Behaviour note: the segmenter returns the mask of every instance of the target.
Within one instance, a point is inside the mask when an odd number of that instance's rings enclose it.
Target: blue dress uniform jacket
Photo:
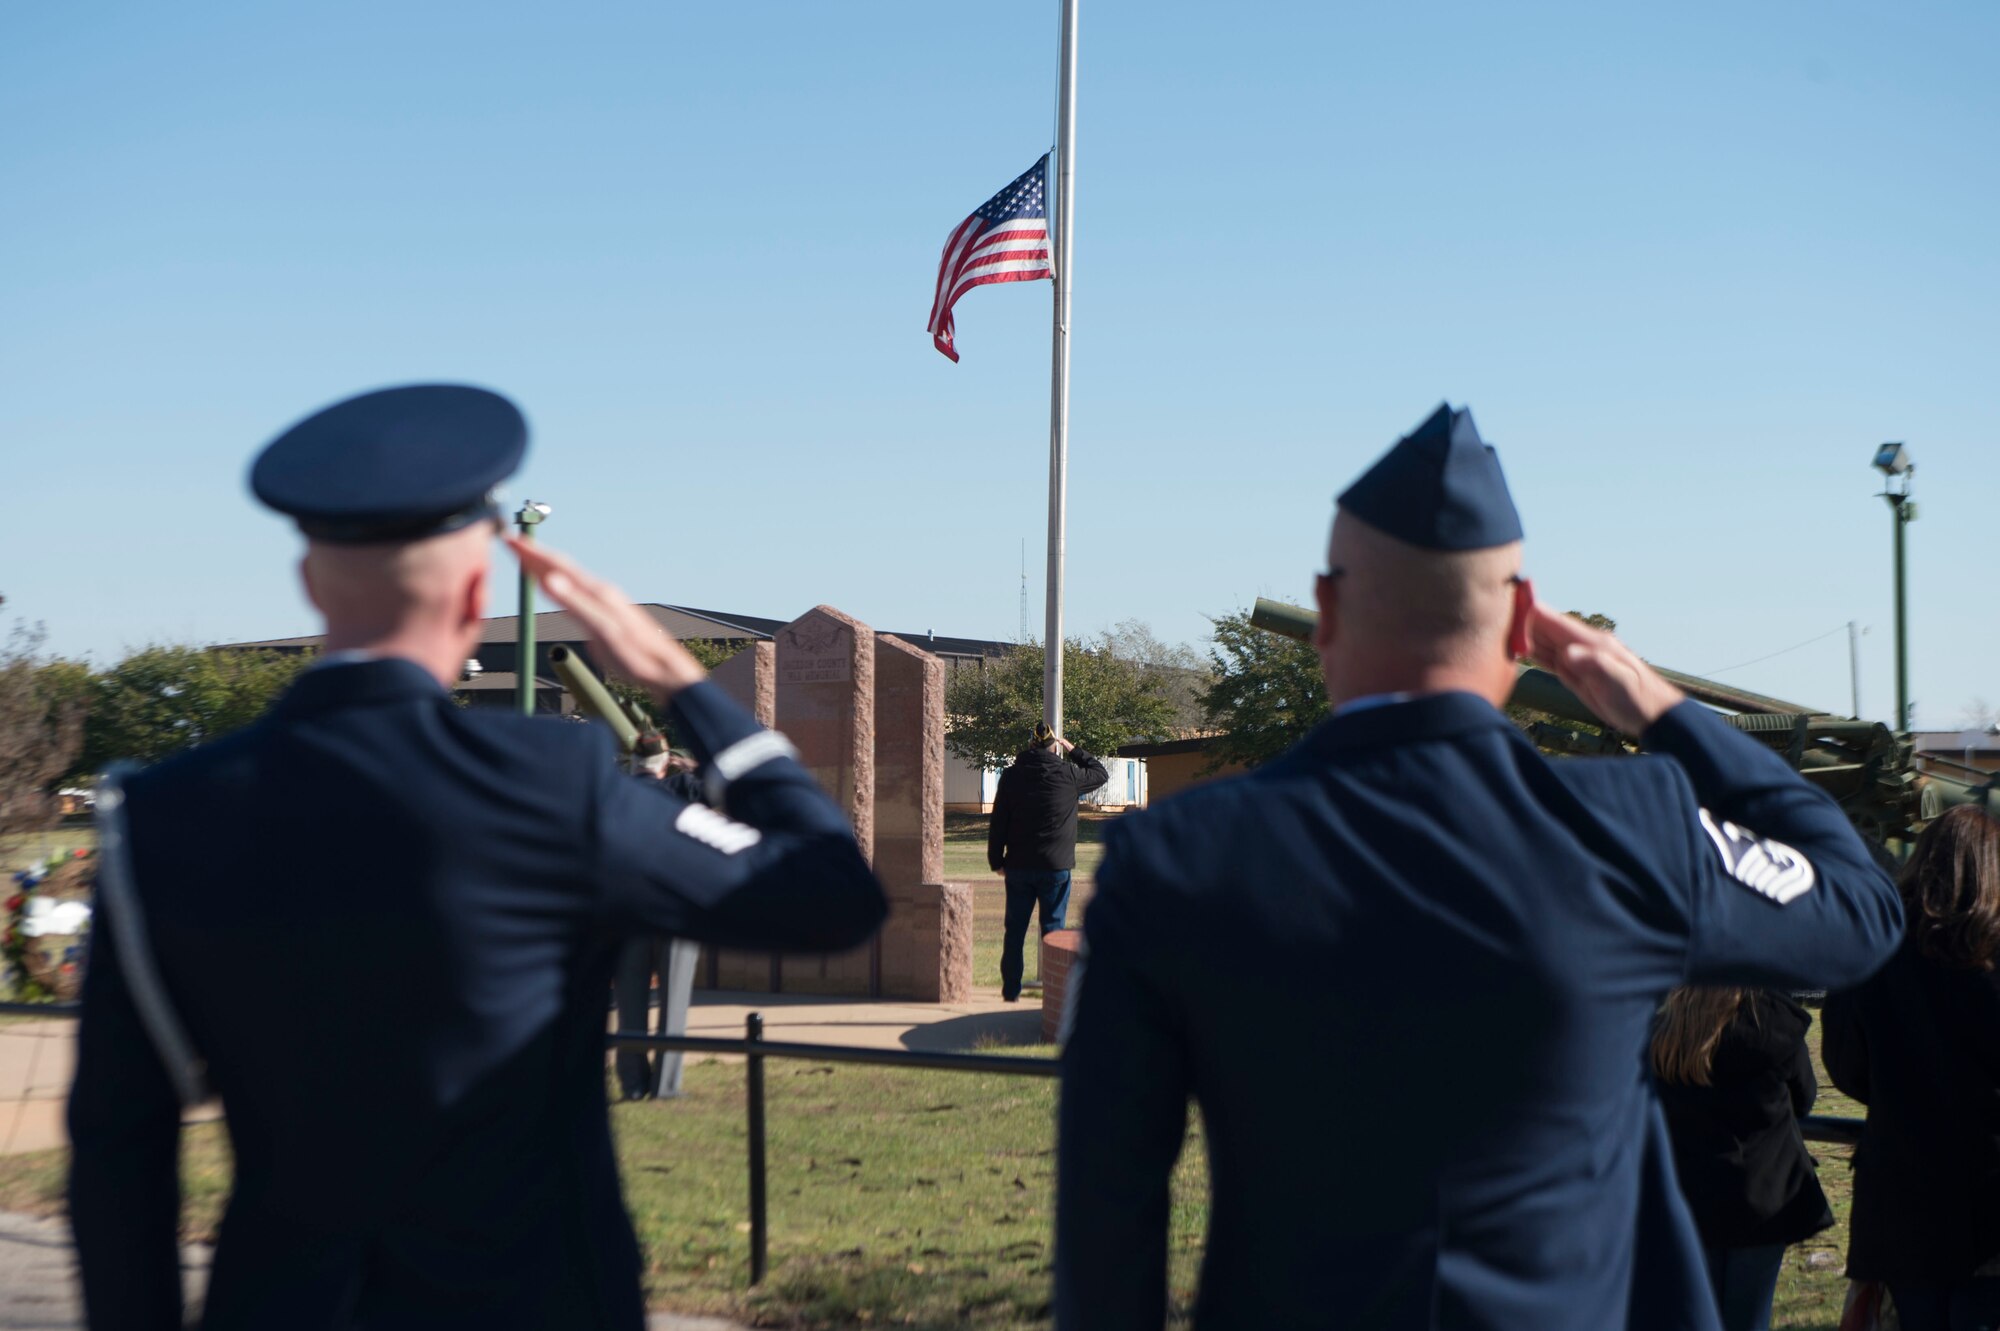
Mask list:
[[[639,1250],[622,1204],[605,1101],[606,993],[618,946],[631,933],[664,933],[734,946],[816,950],[858,945],[883,919],[886,903],[838,809],[787,752],[711,685],[688,687],[673,704],[724,812],[692,805],[617,770],[603,729],[460,707],[416,664],[388,659],[308,670],[266,718],[244,731],[135,776],[127,789],[134,876],[162,978],[225,1106],[236,1172],[216,1251],[203,1326],[223,1328],[642,1328]],[[88,978],[70,1126],[75,1149],[70,1199],[90,1323],[98,1331],[179,1328],[177,1106],[164,1068],[143,1033],[109,928],[100,927]]]
[[[1213,1200],[1195,1321],[1199,1328],[1421,1328],[1604,1331],[1630,1326],[1715,1329],[1716,1318],[1644,1056],[1655,1004],[1673,984],[1842,985],[1868,975],[1892,950],[1902,922],[1898,897],[1836,806],[1771,753],[1691,702],[1672,710],[1645,739],[1662,758],[1546,761],[1500,711],[1470,694],[1447,693],[1340,714],[1264,769],[1184,794],[1113,827],[1086,920],[1087,955],[1064,1057],[1056,1271],[1056,1324],[1065,1331],[1158,1330],[1164,1317],[1170,1167],[1183,1142],[1187,1097],[1201,1106]]]

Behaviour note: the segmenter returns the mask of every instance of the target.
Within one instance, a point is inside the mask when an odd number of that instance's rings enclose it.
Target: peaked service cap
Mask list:
[[[412,541],[452,531],[497,514],[492,488],[517,469],[526,451],[527,427],[521,411],[507,398],[482,388],[426,383],[380,390],[348,398],[299,421],[264,448],[252,466],[249,481],[254,495],[267,506],[295,519],[304,535],[317,540],[346,544]]]
[[[1482,442],[1468,408],[1455,410],[1442,403],[1432,415],[1401,439],[1339,497],[1337,506],[1371,526],[1420,549],[1469,552],[1522,540],[1522,529],[1494,448]]]

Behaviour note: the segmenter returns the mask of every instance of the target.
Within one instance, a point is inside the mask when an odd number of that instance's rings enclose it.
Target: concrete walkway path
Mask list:
[[[58,1019],[14,1021],[0,1026],[0,1155],[33,1152],[66,1145],[66,1095],[74,1073],[76,1021],[67,1017]],[[218,1117],[219,1110],[210,1105],[188,1115],[190,1123]]]
[[[74,1021],[70,1019],[38,1020],[8,1020],[0,1028],[0,1155],[45,1149],[66,1143],[62,1120],[66,1094],[74,1069]]]
[[[699,991],[693,996],[688,1025],[688,1035],[741,1039],[748,1013],[762,1012],[766,1040],[832,1044],[866,1048],[968,1051],[991,1044],[1016,1045],[1040,1042],[1040,991],[1028,991],[1018,1004],[1003,1003],[997,987],[975,989],[972,999],[958,1005],[834,998],[800,995]]]

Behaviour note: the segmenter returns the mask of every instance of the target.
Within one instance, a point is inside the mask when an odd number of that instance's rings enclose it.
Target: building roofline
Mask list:
[[[1224,736],[1218,735],[1205,735],[1157,742],[1135,743],[1124,745],[1116,750],[1114,756],[1140,758],[1161,757],[1204,752]]]
[[[769,641],[790,621],[696,608],[660,602],[634,602],[639,608],[692,618],[732,632],[717,635],[716,641]],[[950,635],[895,633],[876,629],[934,655],[965,658],[993,658],[1011,650],[1015,643]],[[207,650],[230,651],[272,650],[293,651],[316,649],[324,643],[323,632],[259,640],[212,644]],[[482,620],[480,646],[517,644],[514,615],[494,615]],[[560,617],[569,617],[569,612],[558,608],[535,612],[538,642],[577,641],[581,639],[544,630]]]

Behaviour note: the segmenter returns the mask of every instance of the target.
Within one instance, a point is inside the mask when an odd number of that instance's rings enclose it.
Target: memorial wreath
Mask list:
[[[79,849],[14,875],[13,891],[4,902],[4,924],[0,924],[0,976],[11,988],[14,999],[24,1002],[72,1001],[80,990],[82,949],[88,934],[88,906],[94,883],[94,851]],[[72,927],[63,928],[56,921],[66,915]],[[59,913],[55,908],[72,903],[74,908]]]

